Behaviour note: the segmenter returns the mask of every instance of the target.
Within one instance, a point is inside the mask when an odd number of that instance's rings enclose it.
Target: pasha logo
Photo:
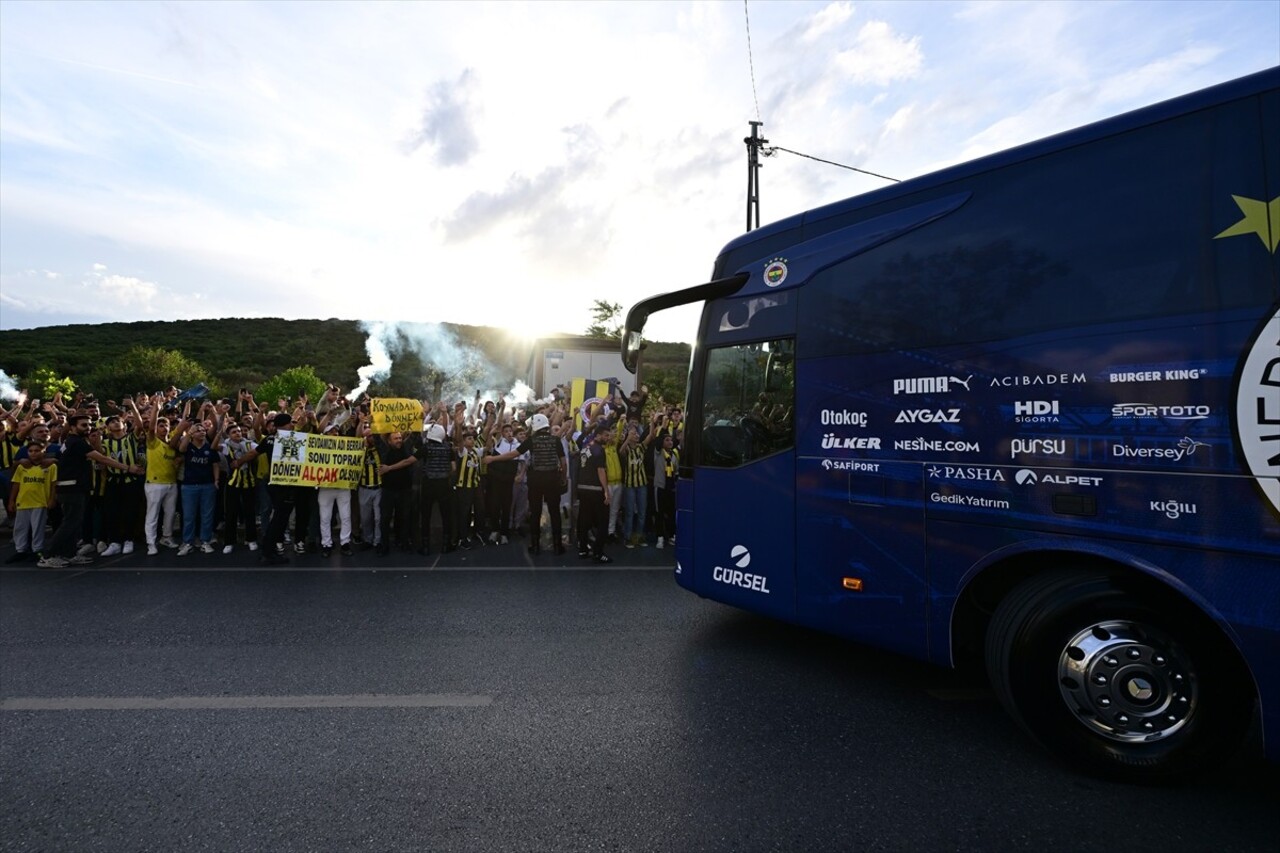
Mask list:
[[[1250,347],[1242,365],[1236,390],[1235,417],[1238,440],[1244,459],[1258,486],[1275,511],[1280,515],[1280,309],[1262,327]]]
[[[749,550],[744,545],[735,545],[730,552],[730,562],[734,568],[728,568],[717,566],[713,568],[713,581],[766,594],[770,594],[767,584],[767,578],[763,575],[744,572],[743,570],[750,566],[751,558]]]
[[[997,468],[970,466],[930,466],[927,470],[930,479],[950,479],[972,481],[1004,482],[1006,478],[1001,470]]]

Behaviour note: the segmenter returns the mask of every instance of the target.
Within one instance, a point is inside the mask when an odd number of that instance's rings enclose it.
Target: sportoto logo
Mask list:
[[[1252,343],[1241,367],[1236,393],[1235,417],[1238,442],[1248,468],[1266,498],[1276,512],[1280,514],[1280,309],[1262,327]]]

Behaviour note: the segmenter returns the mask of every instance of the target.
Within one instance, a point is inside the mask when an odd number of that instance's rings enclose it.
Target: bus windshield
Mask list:
[[[715,467],[733,467],[793,447],[795,382],[794,339],[780,339],[718,347],[707,351],[702,393],[703,409],[703,428],[700,464]]]

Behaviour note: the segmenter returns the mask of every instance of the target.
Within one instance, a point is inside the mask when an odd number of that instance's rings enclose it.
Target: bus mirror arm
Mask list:
[[[636,303],[628,312],[624,326],[621,342],[623,364],[631,373],[635,374],[642,347],[642,331],[650,315],[659,311],[678,306],[729,296],[741,289],[749,277],[748,273],[742,272],[731,276],[680,290],[656,295]]]

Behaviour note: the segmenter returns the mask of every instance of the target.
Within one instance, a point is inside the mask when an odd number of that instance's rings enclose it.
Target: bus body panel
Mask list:
[[[1280,491],[1280,72],[1275,70],[790,218],[727,244],[717,261],[714,278],[749,272],[739,292],[706,303],[690,376],[690,403],[689,478],[680,484],[678,581],[704,596],[939,663],[953,664],[956,605],[985,573],[1013,564],[1030,575],[1045,565],[1111,566],[1150,577],[1202,610],[1240,653],[1260,696],[1269,756],[1280,756]],[[712,433],[735,429],[723,399],[710,406],[712,376],[740,354],[744,364],[789,341],[794,349],[790,450],[763,457],[710,461]],[[766,574],[769,596],[723,580],[725,568],[749,553],[750,574]],[[848,235],[847,251],[824,234]],[[805,261],[788,267],[790,249]]]

